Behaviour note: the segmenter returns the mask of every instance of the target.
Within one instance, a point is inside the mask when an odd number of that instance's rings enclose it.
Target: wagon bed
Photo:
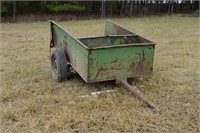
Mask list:
[[[54,47],[62,49],[65,52],[68,62],[87,83],[103,81],[114,80],[118,77],[122,77],[126,80],[128,78],[135,77],[139,77],[152,74],[153,70],[153,59],[154,55],[155,43],[152,42],[118,25],[117,25],[110,21],[106,21],[105,35],[98,37],[76,38],[63,29],[57,24],[51,20],[52,39],[51,43],[51,47]]]

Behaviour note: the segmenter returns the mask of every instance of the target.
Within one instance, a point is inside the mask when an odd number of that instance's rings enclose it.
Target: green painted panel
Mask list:
[[[154,45],[142,45],[140,46],[120,47],[115,47],[107,49],[98,49],[92,50],[90,54],[89,55],[89,81],[101,81],[105,80],[116,79],[116,77],[125,77],[123,76],[131,77],[135,77],[152,74],[153,70],[154,47]]]
[[[125,80],[128,77],[137,77],[152,74],[153,70],[153,64],[155,45],[154,43],[131,32],[115,24],[108,22],[106,28],[110,34],[114,34],[113,35],[98,37],[77,39],[72,36],[67,32],[61,28],[57,23],[51,22],[52,38],[52,43],[51,47],[59,48],[65,51],[68,61],[72,66],[86,82],[94,82],[110,80],[114,80],[117,78],[121,78]]]
[[[74,38],[68,33],[58,26],[59,25],[54,24],[53,27],[54,33],[54,37],[56,41],[53,41],[57,44],[55,44],[56,48],[60,48],[60,49],[64,50],[67,56],[68,61],[79,74],[85,81],[87,81],[88,73],[88,51],[78,40]]]
[[[123,35],[132,34],[136,34],[132,32],[127,29],[125,29],[125,28],[114,23],[109,20],[106,21],[105,31],[105,35]]]

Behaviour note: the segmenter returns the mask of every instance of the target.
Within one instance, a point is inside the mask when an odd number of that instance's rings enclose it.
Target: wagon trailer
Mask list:
[[[101,82],[103,81],[114,80],[119,84],[120,84],[134,95],[144,102],[151,108],[156,108],[156,105],[150,101],[134,86],[132,86],[127,83],[127,79],[130,78],[146,76],[153,74],[153,64],[155,47],[155,43],[144,38],[121,26],[114,23],[107,19],[105,29],[105,35],[96,37],[77,38],[73,37],[70,33],[66,31],[54,21],[50,21],[51,34],[50,49],[54,48],[54,50],[51,54],[51,68],[53,79],[59,82],[65,79],[69,76],[69,72],[73,69],[79,74],[86,83]]]

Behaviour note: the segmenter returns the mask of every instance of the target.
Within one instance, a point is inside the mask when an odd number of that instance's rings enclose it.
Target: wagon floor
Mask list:
[[[105,36],[99,37],[83,38],[79,39],[81,42],[89,48],[94,48],[106,46],[124,45],[131,44],[139,44],[148,43],[148,41],[145,41],[141,39],[138,35],[134,35],[132,36]]]

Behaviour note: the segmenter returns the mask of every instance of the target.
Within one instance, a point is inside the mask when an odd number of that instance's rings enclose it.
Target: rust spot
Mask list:
[[[99,70],[98,71],[94,79],[94,80],[97,79],[100,73],[100,72],[108,70],[102,67],[97,69]]]
[[[145,59],[146,61],[144,51],[143,49],[141,55],[140,53],[136,53],[141,57],[139,57],[140,59],[138,63],[136,65],[136,70],[138,75],[141,74],[145,73],[144,72],[144,69]]]

